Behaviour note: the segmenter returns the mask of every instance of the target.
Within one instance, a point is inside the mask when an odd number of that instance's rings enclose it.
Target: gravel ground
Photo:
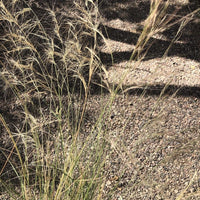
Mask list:
[[[164,85],[166,84],[179,86],[198,87],[200,86],[200,66],[199,62],[188,59],[177,57],[168,57],[162,58],[153,59],[146,61],[144,61],[138,64],[135,62],[124,62],[109,68],[107,78],[108,82],[114,84],[118,84],[121,82],[125,87],[132,86],[136,86],[140,87],[148,85]],[[123,74],[125,76],[122,81]],[[131,66],[128,68],[125,66]]]
[[[106,39],[101,47],[101,57],[108,71],[104,78],[107,83],[111,85],[115,85],[122,84],[123,91],[128,91],[129,86],[134,88],[132,93],[121,95],[117,96],[111,107],[111,111],[110,116],[106,118],[107,130],[107,139],[110,145],[110,149],[109,156],[106,163],[107,179],[105,187],[105,192],[107,199],[116,200],[136,200],[162,199],[169,200],[178,199],[182,193],[182,199],[200,199],[200,179],[199,175],[200,165],[200,88],[200,78],[199,48],[200,40],[199,36],[200,24],[198,20],[188,23],[181,35],[168,52],[166,57],[163,56],[171,41],[175,36],[179,27],[172,27],[171,29],[155,35],[150,39],[154,42],[144,60],[139,63],[128,61],[140,35],[149,6],[149,1],[143,0],[139,0],[134,2],[127,0],[122,2],[113,0],[108,2],[104,0],[101,6],[100,11],[102,15],[103,32]],[[179,7],[178,16],[184,16],[194,9],[200,6],[197,1],[170,1],[169,12],[173,13],[175,8]],[[89,107],[100,108],[100,102],[93,96]],[[176,88],[172,92],[159,96],[167,83],[170,89]],[[174,91],[182,87],[182,92],[172,95]],[[142,90],[148,85],[148,90],[144,96]],[[106,96],[102,98],[106,101],[110,97]],[[111,60],[111,53],[114,59],[114,64]]]
[[[143,60],[140,62],[129,61],[131,55],[133,51],[144,26],[144,22],[148,13],[149,5],[149,1],[144,0],[140,0],[133,3],[128,0],[123,1],[123,3],[114,0],[110,2],[104,2],[100,9],[102,16],[102,30],[105,37],[103,44],[100,48],[100,55],[108,71],[105,78],[110,84],[117,84],[121,83],[125,86],[137,86],[139,87],[149,85],[163,85],[167,84],[179,86],[200,87],[200,72],[199,55],[200,39],[199,35],[200,27],[200,19],[198,18],[185,25],[183,31],[177,36],[176,35],[180,25],[173,26],[167,30],[153,35],[147,45],[148,52]],[[177,19],[190,13],[194,9],[200,7],[200,3],[196,2],[178,1],[170,1],[168,15],[171,15],[178,8],[175,19]],[[176,38],[177,37],[170,49],[169,49],[167,54],[165,54],[167,49],[171,44],[172,39]],[[111,61],[111,53],[113,57]]]
[[[161,98],[155,95],[140,96],[138,95],[118,95],[112,105],[110,116],[106,118],[107,132],[107,139],[110,145],[110,149],[105,167],[107,174],[107,179],[105,189],[107,196],[110,192],[110,199],[171,199],[175,199],[186,188],[184,199],[199,199],[200,197],[193,198],[189,196],[200,191],[200,179],[199,175],[200,163],[200,110],[198,109],[200,105],[200,99],[195,97],[171,96],[166,95]],[[93,107],[97,108],[101,107],[102,101],[99,100],[99,96],[93,96],[89,101],[90,103],[88,108]],[[103,97],[105,101],[109,99],[109,95]],[[99,109],[95,109],[91,112],[94,114]]]

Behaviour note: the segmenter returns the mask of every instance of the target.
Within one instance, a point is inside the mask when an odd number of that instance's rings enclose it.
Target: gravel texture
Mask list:
[[[154,35],[150,40],[149,48],[145,58],[140,62],[129,61],[143,27],[149,7],[149,1],[143,0],[134,1],[126,0],[122,2],[113,0],[111,1],[102,1],[100,9],[102,16],[103,31],[105,38],[100,50],[100,54],[107,71],[104,77],[107,84],[111,86],[120,84],[124,95],[118,95],[112,105],[110,116],[106,118],[107,132],[107,139],[110,145],[110,149],[109,156],[106,163],[107,179],[105,187],[105,191],[107,199],[118,200],[137,200],[161,199],[170,200],[177,199],[182,195],[182,199],[200,199],[200,179],[199,175],[200,165],[200,88],[200,59],[199,55],[200,39],[199,34],[200,26],[199,19],[194,20],[186,25],[184,30],[178,37],[164,58],[163,55],[178,31],[179,25],[171,27],[170,29]],[[200,6],[198,1],[170,1],[169,9],[168,11],[170,16],[178,8],[175,19],[187,15],[189,12]],[[95,102],[99,102],[94,95],[91,99],[91,105]],[[167,84],[169,90],[163,94],[164,89]],[[105,95],[104,100],[110,98]]]
[[[117,95],[111,107],[110,117],[106,117],[106,129],[107,139],[110,145],[110,149],[105,166],[107,173],[107,179],[105,187],[105,194],[111,193],[110,199],[176,199],[180,193],[186,189],[184,199],[199,199],[199,197],[193,198],[189,196],[200,191],[200,179],[199,175],[200,163],[200,110],[198,109],[200,105],[200,99],[195,97],[171,96],[166,95],[161,98],[155,95],[147,95],[143,96],[137,95]],[[95,108],[101,107],[103,101],[99,101],[98,96],[93,96],[90,100],[89,108],[95,104]],[[103,100],[109,100],[109,95],[105,95]],[[95,110],[91,113],[95,114]]]

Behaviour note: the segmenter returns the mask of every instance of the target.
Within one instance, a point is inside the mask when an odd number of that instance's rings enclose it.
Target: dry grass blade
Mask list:
[[[180,193],[176,199],[176,200],[180,200],[184,198],[184,195],[188,189],[192,184],[197,175],[197,171],[196,171],[190,181],[186,188]]]
[[[47,199],[81,199],[85,194],[85,198],[92,199],[98,192],[99,188],[102,184],[102,168],[103,152],[102,145],[96,138],[93,142],[90,135],[84,145],[79,139],[79,134],[81,130],[86,108],[90,84],[93,76],[100,64],[98,57],[95,53],[96,45],[97,20],[83,9],[78,11],[76,7],[75,12],[82,12],[81,16],[85,16],[88,14],[86,21],[82,17],[77,21],[70,19],[57,11],[48,7],[43,7],[36,3],[32,2],[28,3],[19,0],[17,1],[10,1],[11,4],[4,4],[1,0],[1,14],[0,19],[5,25],[1,37],[2,45],[4,53],[3,58],[5,61],[1,72],[4,90],[10,90],[14,91],[16,96],[13,95],[12,104],[17,105],[15,109],[20,107],[21,121],[11,131],[1,116],[1,121],[8,134],[13,142],[14,146],[1,169],[1,176],[4,177],[6,173],[2,173],[6,169],[5,167],[8,162],[13,163],[9,159],[13,156],[12,152],[16,149],[20,162],[13,165],[12,169],[16,172],[19,183],[17,187],[20,198],[25,199],[42,198]],[[82,37],[81,33],[86,37],[91,36],[95,38],[94,44],[89,46],[83,46]],[[94,152],[96,148],[102,149],[97,154],[93,155],[90,151],[91,145]],[[11,187],[10,191],[16,192],[16,188],[12,186],[12,182],[8,180]],[[34,5],[44,13],[42,17],[40,12],[34,9]],[[74,98],[81,102],[75,107]],[[16,143],[13,137],[18,137],[20,142]],[[77,85],[80,89],[80,94],[77,94]],[[82,106],[82,92],[85,95]],[[82,27],[82,32],[78,30],[77,26]],[[93,161],[98,164],[91,167]],[[18,165],[22,167],[22,171],[18,170]],[[84,160],[86,155],[89,160]],[[96,9],[93,14],[98,11]],[[84,71],[87,70],[88,74]]]

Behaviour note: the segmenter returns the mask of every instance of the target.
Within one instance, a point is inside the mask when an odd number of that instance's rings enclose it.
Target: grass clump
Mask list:
[[[96,81],[97,72],[106,71],[97,55],[98,47],[97,37],[102,35],[98,29],[99,25],[98,1],[68,1],[59,4],[55,3],[50,4],[39,0],[28,1],[24,0],[6,1],[0,0],[0,53],[1,57],[0,70],[0,102],[2,107],[0,117],[1,143],[0,154],[2,158],[0,165],[0,192],[10,199],[88,199],[111,199],[113,191],[119,189],[118,183],[105,195],[105,184],[109,185],[104,168],[107,158],[111,153],[113,147],[123,160],[124,151],[131,158],[128,167],[136,161],[135,156],[131,154],[122,141],[113,139],[106,135],[106,126],[105,122],[111,109],[111,104],[120,88],[120,84],[113,88],[105,81],[111,94],[106,106],[101,109],[99,114],[89,126],[84,126],[88,100],[91,90],[91,84]],[[165,30],[177,23],[170,18],[165,16],[169,1],[164,2],[152,0],[150,4],[150,10],[149,15],[144,23],[144,27],[130,58],[130,62],[135,58],[137,67],[143,59],[151,46],[151,40],[154,35]],[[140,136],[141,142],[160,136],[156,133],[152,136]],[[123,133],[133,114],[130,115],[123,128]],[[122,177],[124,172],[120,172],[121,174],[112,179],[117,181]],[[124,80],[128,72],[120,77]],[[167,85],[160,94],[159,101]],[[146,128],[152,120],[142,127]]]
[[[86,6],[87,12],[80,6],[80,2],[66,4],[66,10],[57,9],[56,5],[48,5],[44,2],[30,1],[0,1],[1,34],[1,80],[2,98],[4,109],[0,117],[2,133],[1,138],[5,141],[4,148],[1,148],[1,154],[3,158],[1,162],[1,192],[6,191],[8,197],[16,199],[101,199],[104,180],[103,175],[103,168],[105,157],[104,149],[106,144],[102,136],[103,132],[94,125],[88,133],[84,135],[84,139],[80,139],[81,129],[86,108],[90,85],[94,73],[102,65],[95,54],[96,44],[96,21],[99,14],[95,4],[91,2]],[[8,109],[12,118],[8,119]],[[93,9],[93,17],[89,14]]]

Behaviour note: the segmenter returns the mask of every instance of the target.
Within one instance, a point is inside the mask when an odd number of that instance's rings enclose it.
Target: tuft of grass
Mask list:
[[[111,110],[111,105],[120,88],[120,84],[114,89],[107,84],[107,88],[110,92],[110,99],[97,117],[96,122],[89,127],[87,131],[84,131],[84,120],[87,109],[87,103],[90,92],[91,84],[97,72],[106,71],[97,55],[98,48],[97,35],[103,36],[98,29],[99,23],[98,2],[92,1],[75,1],[75,4],[65,4],[67,10],[57,9],[55,4],[49,5],[42,1],[40,5],[37,1],[13,0],[4,1],[0,0],[0,46],[1,61],[0,82],[3,96],[1,99],[6,111],[0,114],[0,119],[2,132],[0,136],[5,142],[5,148],[0,148],[0,152],[3,158],[0,164],[0,192],[6,191],[8,199],[38,199],[78,199],[105,199],[104,189],[106,180],[106,173],[103,168],[109,153],[109,146],[113,143],[106,134],[105,121]],[[169,23],[172,18],[165,18],[168,2],[151,0],[150,12],[141,35],[130,59],[135,59],[140,62],[145,57],[142,53],[152,35],[169,27]],[[131,162],[135,161],[126,148],[122,146],[124,152],[127,152]],[[127,75],[123,74],[122,79]]]
[[[12,106],[16,106],[15,112],[19,112],[14,116],[18,118],[14,128],[4,114],[0,115],[1,124],[8,136],[4,135],[8,139],[7,143],[13,147],[6,151],[0,149],[5,161],[0,172],[2,191],[6,191],[10,198],[19,199],[101,199],[104,182],[103,169],[105,158],[106,143],[103,137],[103,130],[96,127],[98,123],[93,125],[84,138],[80,140],[81,128],[83,123],[91,81],[94,73],[101,67],[101,63],[95,53],[97,41],[96,40],[98,11],[96,5],[91,1],[85,11],[77,2],[72,8],[73,19],[47,6],[43,7],[34,2],[30,3],[21,1],[0,2],[0,18],[3,25],[1,34],[2,64],[1,76],[5,99],[11,102]],[[86,38],[93,38],[91,42],[85,46]],[[90,15],[93,10],[93,16]]]

